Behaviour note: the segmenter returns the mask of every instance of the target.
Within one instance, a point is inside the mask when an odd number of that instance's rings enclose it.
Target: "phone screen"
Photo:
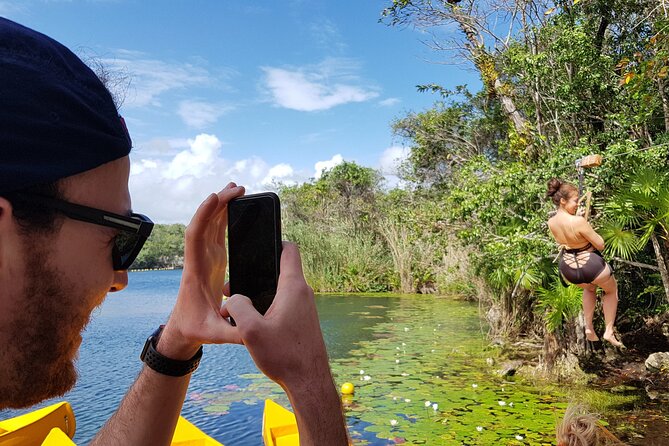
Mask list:
[[[278,282],[281,250],[281,230],[279,197],[274,193],[263,193],[241,197],[230,202],[228,212],[228,228],[230,288],[232,294],[243,294],[251,299],[256,309],[262,314],[268,310],[275,296]]]

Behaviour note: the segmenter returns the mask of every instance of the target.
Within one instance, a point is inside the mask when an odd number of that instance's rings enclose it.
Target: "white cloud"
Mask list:
[[[148,215],[157,223],[188,222],[201,202],[211,193],[219,191],[230,181],[246,187],[247,194],[274,189],[278,184],[295,185],[308,180],[308,172],[297,171],[291,164],[283,163],[271,165],[261,158],[229,159],[224,157],[225,145],[216,135],[202,133],[186,140],[164,140],[159,144],[155,139],[150,143],[167,147],[161,152],[147,153],[140,149],[132,152],[130,183],[134,210]],[[409,149],[401,147],[389,147],[381,154],[378,164],[380,172],[385,176],[387,187],[403,186],[397,175],[397,166],[409,155]],[[341,154],[335,154],[331,159],[315,162],[313,178],[319,179],[323,172],[345,162]],[[141,158],[135,160],[133,155],[141,153]]]
[[[133,200],[133,208],[148,215],[155,221],[161,223],[179,222],[187,224],[199,205],[210,193],[220,191],[230,180],[246,187],[248,194],[270,189],[277,183],[296,184],[305,180],[307,175],[296,171],[288,164],[283,163],[271,166],[261,158],[255,157],[238,160],[232,160],[222,157],[224,145],[217,136],[203,133],[185,141],[186,147],[182,151],[166,150],[167,156],[145,157],[138,160],[132,159],[130,184]],[[184,140],[163,141],[163,143],[183,148]]]
[[[379,105],[386,107],[388,107],[392,106],[401,102],[402,101],[398,98],[389,98],[379,101]]]
[[[161,106],[159,96],[171,90],[182,89],[210,84],[214,81],[207,69],[188,63],[174,63],[148,58],[146,54],[137,51],[119,50],[114,58],[105,58],[101,59],[102,64],[109,69],[120,73],[129,76],[130,86],[123,104],[126,107]]]
[[[401,163],[407,159],[410,153],[410,149],[406,147],[393,146],[386,149],[382,154],[379,163],[381,172],[384,174],[396,174]]]
[[[174,179],[189,176],[201,177],[210,174],[213,168],[222,144],[215,135],[200,134],[193,140],[188,140],[190,148],[179,153],[173,158],[164,174],[164,178]]]
[[[198,129],[204,128],[216,122],[220,116],[231,109],[230,107],[218,104],[214,104],[201,101],[189,100],[180,102],[178,109],[178,113],[184,122],[190,127]]]
[[[319,179],[322,175],[325,170],[331,169],[337,165],[343,163],[343,158],[341,154],[335,154],[330,160],[322,161],[315,163],[315,169],[314,178]]]
[[[133,162],[131,165],[130,175],[137,175],[143,172],[148,169],[154,169],[158,167],[158,165],[155,161],[147,159],[142,159],[137,162]]]
[[[359,69],[356,63],[347,59],[331,59],[325,60],[317,66],[290,69],[271,67],[263,67],[266,85],[269,90],[275,104],[282,107],[300,111],[310,111],[325,110],[340,105],[352,102],[362,102],[378,97],[378,92],[372,87],[359,86],[359,81],[356,73]]]
[[[269,186],[279,183],[282,183],[288,185],[293,185],[297,183],[293,179],[295,173],[294,169],[289,164],[281,163],[270,168],[267,174],[261,183],[264,185]]]
[[[401,187],[405,185],[400,179],[398,175],[400,165],[407,159],[410,154],[410,149],[405,147],[393,146],[385,149],[379,160],[379,169],[386,181],[386,187],[390,188]]]

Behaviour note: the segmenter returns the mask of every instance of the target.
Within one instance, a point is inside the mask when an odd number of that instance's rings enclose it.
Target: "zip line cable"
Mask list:
[[[638,149],[636,149],[626,152],[623,153],[603,156],[603,158],[611,158],[624,155],[630,154],[632,153],[644,151],[654,148],[669,146],[669,141],[668,143],[664,143]]]
[[[609,155],[602,155],[602,159],[613,158],[634,153],[646,151],[651,149],[669,146],[669,142],[663,143],[642,148],[636,149],[621,153]],[[556,170],[560,172],[567,169],[573,168],[575,164],[568,164],[557,167]],[[579,159],[583,157],[579,157]]]

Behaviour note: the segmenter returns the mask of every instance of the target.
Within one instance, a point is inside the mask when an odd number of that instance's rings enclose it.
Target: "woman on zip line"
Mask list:
[[[616,347],[625,347],[615,338],[614,327],[618,302],[618,291],[612,268],[604,260],[600,251],[604,249],[604,240],[591,226],[583,216],[577,215],[579,201],[577,187],[553,177],[549,182],[547,194],[558,208],[557,213],[548,220],[548,225],[554,238],[563,248],[560,258],[559,269],[560,273],[565,280],[583,289],[583,307],[585,318],[585,335],[587,340],[593,342],[600,341],[592,326],[596,301],[596,290],[598,286],[603,289],[602,304],[606,328],[602,338]]]

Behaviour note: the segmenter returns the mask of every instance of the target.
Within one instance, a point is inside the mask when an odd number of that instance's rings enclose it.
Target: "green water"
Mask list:
[[[442,445],[554,445],[556,420],[561,417],[566,406],[566,397],[554,389],[550,392],[513,381],[506,381],[494,375],[495,366],[487,365],[486,358],[496,358],[496,352],[489,347],[478,314],[478,307],[473,304],[449,299],[419,296],[400,297],[338,296],[319,296],[318,307],[331,359],[331,365],[337,386],[349,381],[355,385],[355,395],[342,398],[354,444],[363,445],[413,444]],[[248,384],[201,396],[206,412],[226,414],[233,403],[241,401],[249,405],[258,404],[268,397],[287,405],[287,401],[280,388],[260,375],[243,375]]]

